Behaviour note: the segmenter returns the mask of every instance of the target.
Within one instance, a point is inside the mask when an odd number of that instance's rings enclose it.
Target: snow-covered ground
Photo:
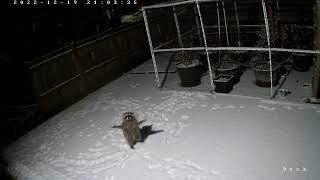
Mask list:
[[[20,139],[9,147],[5,152],[10,164],[9,171],[20,179],[75,179],[80,180],[84,179],[121,180],[135,179],[144,180],[164,180],[168,179],[187,180],[199,179],[222,180],[318,180],[320,176],[320,140],[320,106],[293,102],[288,102],[236,95],[211,94],[207,92],[192,91],[188,87],[186,91],[177,90],[159,89],[155,85],[154,74],[133,74],[129,73],[103,87],[41,125]],[[163,130],[165,131],[148,136],[144,143],[136,143],[134,151],[127,145],[121,130],[110,128],[114,125],[120,124],[122,112],[134,111],[138,120],[148,120],[140,127],[152,125],[154,130]],[[149,61],[131,72],[145,71],[149,67],[152,72],[153,68]]]

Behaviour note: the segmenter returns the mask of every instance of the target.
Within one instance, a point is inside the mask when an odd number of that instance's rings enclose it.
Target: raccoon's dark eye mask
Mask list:
[[[131,115],[128,115],[124,117],[125,120],[129,120],[135,118]]]

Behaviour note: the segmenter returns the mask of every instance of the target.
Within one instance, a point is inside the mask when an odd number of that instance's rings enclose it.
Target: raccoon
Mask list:
[[[141,132],[139,126],[141,124],[144,122],[145,122],[145,120],[139,121],[136,119],[133,112],[127,112],[123,114],[123,119],[122,124],[117,126],[113,126],[113,128],[119,128],[123,130],[124,137],[131,148],[132,149],[134,149],[134,144],[135,146],[136,142],[142,142],[142,137]]]

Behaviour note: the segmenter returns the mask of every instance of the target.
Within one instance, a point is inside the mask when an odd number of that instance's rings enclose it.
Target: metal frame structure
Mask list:
[[[222,51],[261,51],[268,52],[269,56],[270,75],[271,81],[270,94],[270,98],[274,97],[274,93],[272,81],[272,52],[286,52],[303,53],[320,54],[319,50],[288,49],[284,48],[271,48],[270,37],[270,30],[268,21],[268,17],[265,0],[261,0],[261,5],[263,10],[264,22],[266,33],[268,47],[240,47],[240,27],[237,10],[237,5],[234,0],[234,8],[236,16],[237,24],[238,43],[238,47],[229,47],[228,31],[228,27],[224,5],[224,0],[185,0],[187,1],[170,2],[162,3],[154,5],[146,6],[142,7],[143,16],[147,35],[151,54],[152,60],[154,66],[155,76],[158,87],[160,87],[160,83],[157,66],[155,58],[155,53],[162,52],[185,51],[194,51],[205,50],[207,58],[210,78],[210,83],[213,90],[214,88],[213,79],[213,75],[209,58],[209,51],[215,50]],[[180,48],[174,48],[160,49],[160,48],[172,41],[167,42],[155,48],[153,48],[146,11],[151,9],[160,8],[164,8],[166,7],[172,7],[174,16],[175,23],[178,35],[178,39]],[[193,47],[187,48],[183,47],[182,41],[182,37],[191,32],[191,31],[181,35],[180,28],[177,16],[175,12],[175,6],[182,5],[186,4],[194,4],[199,20],[196,21],[197,25],[197,30],[199,30],[199,24],[201,29],[204,46],[200,47]],[[216,2],[217,6],[218,25],[219,41],[219,46],[220,46],[221,27],[220,24],[220,9],[219,3],[222,4],[224,20],[224,25],[227,41],[227,47],[208,47],[207,42],[202,16],[200,9],[200,2]],[[201,36],[199,31],[197,31],[199,36]],[[278,5],[277,3],[277,8],[279,8]]]

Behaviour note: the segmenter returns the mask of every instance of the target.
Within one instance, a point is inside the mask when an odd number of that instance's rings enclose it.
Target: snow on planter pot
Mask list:
[[[312,65],[313,61],[313,56],[314,58],[313,54],[305,54],[297,53],[293,53],[293,68],[298,71],[303,72],[305,72],[309,70],[309,69]]]
[[[241,64],[237,62],[229,61],[224,61],[226,62],[222,62],[218,63],[214,69],[215,69],[215,72],[216,76],[223,75],[232,75],[234,76],[233,81],[234,84],[238,83],[242,74]]]
[[[186,62],[181,62],[176,64],[176,66],[181,82],[181,86],[186,87],[191,87],[199,85],[201,82],[201,80],[203,72],[203,68],[199,62],[200,61],[196,59],[191,62],[189,60],[186,64]]]
[[[256,63],[253,67],[254,72],[255,76],[255,82],[257,86],[264,87],[270,87],[271,83],[270,72],[270,67],[268,62],[259,62],[261,63]],[[276,63],[272,63],[272,67],[273,85],[277,85],[279,81],[280,77],[280,72],[279,70],[280,66]]]
[[[222,93],[228,93],[233,89],[234,81],[233,83],[234,79],[234,76],[232,75],[226,75],[222,74],[218,76],[214,79],[215,88],[215,92]]]

